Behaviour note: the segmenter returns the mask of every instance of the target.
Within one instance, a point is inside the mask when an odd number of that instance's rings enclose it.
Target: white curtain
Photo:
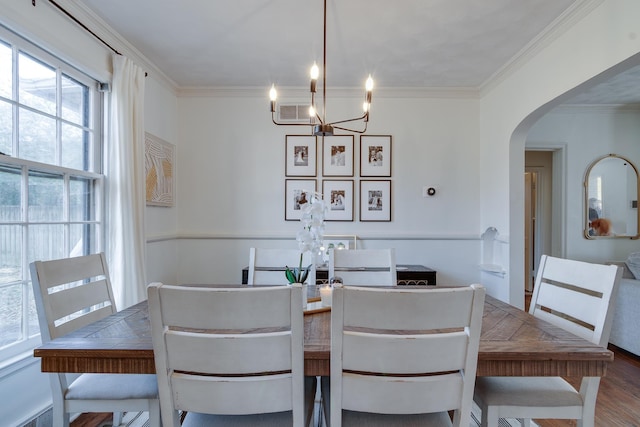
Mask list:
[[[111,97],[109,112],[109,138],[106,151],[107,211],[107,250],[110,274],[117,306],[119,310],[130,306],[146,298],[144,214],[145,210],[144,139],[144,99],[145,77],[144,71],[129,59],[121,55],[113,54],[113,75]]]

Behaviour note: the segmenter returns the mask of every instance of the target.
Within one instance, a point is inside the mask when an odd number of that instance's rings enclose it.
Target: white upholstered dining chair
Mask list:
[[[252,285],[268,285],[287,284],[284,270],[287,265],[290,269],[299,268],[301,252],[297,249],[256,248],[252,247],[250,250],[250,255],[247,284]],[[309,274],[306,283],[312,285],[316,285],[316,268],[310,252],[303,253],[303,269],[310,265]]]
[[[148,286],[148,303],[163,422],[165,427],[246,426],[301,427],[309,424],[313,410],[316,377],[305,379],[303,348],[304,323],[301,304],[302,289],[301,285],[246,287],[242,288],[173,286],[153,283]],[[178,410],[188,413],[181,424],[178,418]]]
[[[36,261],[30,264],[31,278],[42,339],[44,343],[101,319],[116,312],[116,308],[112,291],[105,255],[101,253],[92,255],[48,261]],[[53,427],[69,427],[70,414],[86,412],[114,412],[114,425],[119,425],[122,417],[120,413],[131,411],[149,411],[149,427],[160,427],[160,413],[156,375],[118,374],[76,374],[50,373],[50,377],[53,399]]]
[[[394,248],[385,249],[329,250],[329,278],[334,277],[340,277],[344,285],[390,286],[395,286],[397,282],[395,251]]]
[[[529,313],[603,347],[607,347],[613,316],[613,309],[622,272],[618,267],[557,258],[543,255],[540,262],[530,306]],[[595,426],[595,407],[600,377],[583,377],[579,391],[561,377],[478,377],[474,399],[482,411],[481,426],[498,426],[499,418],[519,418],[524,426],[530,425],[531,419],[577,419],[577,425],[582,427]]]
[[[447,426],[468,427],[470,422],[474,384],[485,294],[485,288],[476,284],[466,287],[431,289],[387,289],[372,287],[338,286],[334,289],[331,318],[331,369],[330,384],[322,383],[322,394],[329,392],[328,401],[331,427],[350,426]],[[453,410],[453,422],[447,412]]]

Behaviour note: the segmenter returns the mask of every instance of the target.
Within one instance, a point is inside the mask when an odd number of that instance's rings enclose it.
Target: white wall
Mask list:
[[[263,89],[255,95],[233,96],[218,96],[214,93],[179,97],[180,133],[177,194],[179,217],[180,250],[178,281],[183,282],[234,283],[239,281],[241,268],[248,264],[249,247],[284,245],[296,248],[295,235],[300,226],[299,221],[284,221],[285,155],[285,135],[309,132],[307,128],[274,126],[271,122],[266,94]],[[399,263],[420,263],[437,270],[439,283],[464,284],[478,281],[480,218],[475,209],[479,204],[477,99],[470,96],[463,98],[403,98],[387,95],[375,97],[368,134],[392,135],[392,222],[359,222],[359,137],[355,138],[356,156],[355,177],[343,178],[355,180],[355,222],[326,222],[326,234],[356,234],[360,239],[358,247],[395,246]],[[343,98],[328,94],[329,114],[337,118],[351,116],[347,108],[359,105],[359,99]],[[422,186],[436,187],[436,196],[427,198],[422,196]],[[317,183],[321,190],[322,164],[319,160]]]
[[[157,281],[173,284],[177,283],[178,259],[176,236],[178,211],[177,207],[166,207],[148,206],[145,211],[145,232],[147,237],[146,258],[147,262],[146,269],[147,282],[153,282]],[[181,153],[181,142],[178,136],[178,120],[177,99],[175,91],[156,79],[152,71],[145,80],[145,127],[146,131],[174,145],[177,159]],[[178,167],[174,172],[177,177]]]
[[[487,292],[522,307],[524,302],[524,264],[523,260],[524,236],[523,220],[524,216],[523,188],[524,146],[528,130],[542,115],[577,92],[639,62],[640,42],[640,20],[640,2],[633,0],[603,0],[589,3],[594,7],[583,18],[577,17],[566,23],[568,27],[564,33],[560,32],[553,38],[543,39],[531,58],[522,63],[514,63],[508,74],[498,76],[490,86],[484,89],[480,104],[480,165],[481,195],[480,210],[482,227],[493,225],[503,230],[508,228],[509,252],[509,270],[502,283],[492,284]],[[611,70],[604,72],[617,64],[621,64]]]
[[[570,153],[567,159],[566,169],[567,185],[566,203],[567,209],[565,233],[566,249],[566,257],[586,261],[601,262],[611,260],[626,260],[629,253],[640,250],[639,240],[621,239],[601,239],[589,240],[584,237],[585,205],[583,184],[587,167],[596,159],[611,153],[620,155],[632,161],[636,166],[640,168],[640,109],[622,109],[599,107],[562,107],[554,110],[546,115],[532,127],[527,137],[527,141],[536,141],[537,146],[543,145],[545,140],[554,143],[562,141]],[[562,217],[553,220],[561,221]]]

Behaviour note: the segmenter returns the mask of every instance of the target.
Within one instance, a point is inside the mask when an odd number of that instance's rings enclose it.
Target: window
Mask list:
[[[102,100],[96,82],[54,57],[0,27],[0,153],[0,195],[0,365],[16,355],[32,348],[39,343],[39,329],[31,287],[29,263],[35,260],[45,260],[96,253],[103,249],[103,183],[101,154]]]

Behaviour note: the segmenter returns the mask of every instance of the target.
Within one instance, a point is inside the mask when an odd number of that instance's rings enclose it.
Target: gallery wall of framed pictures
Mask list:
[[[325,221],[355,221],[355,211],[359,212],[359,222],[390,222],[392,209],[392,135],[359,135],[359,144],[355,144],[355,135],[339,135],[319,137],[307,135],[285,135],[285,221],[300,220],[300,205],[305,203],[304,191],[317,191],[322,193],[328,209]],[[355,207],[359,201],[359,210]],[[358,169],[356,178],[356,165]]]

